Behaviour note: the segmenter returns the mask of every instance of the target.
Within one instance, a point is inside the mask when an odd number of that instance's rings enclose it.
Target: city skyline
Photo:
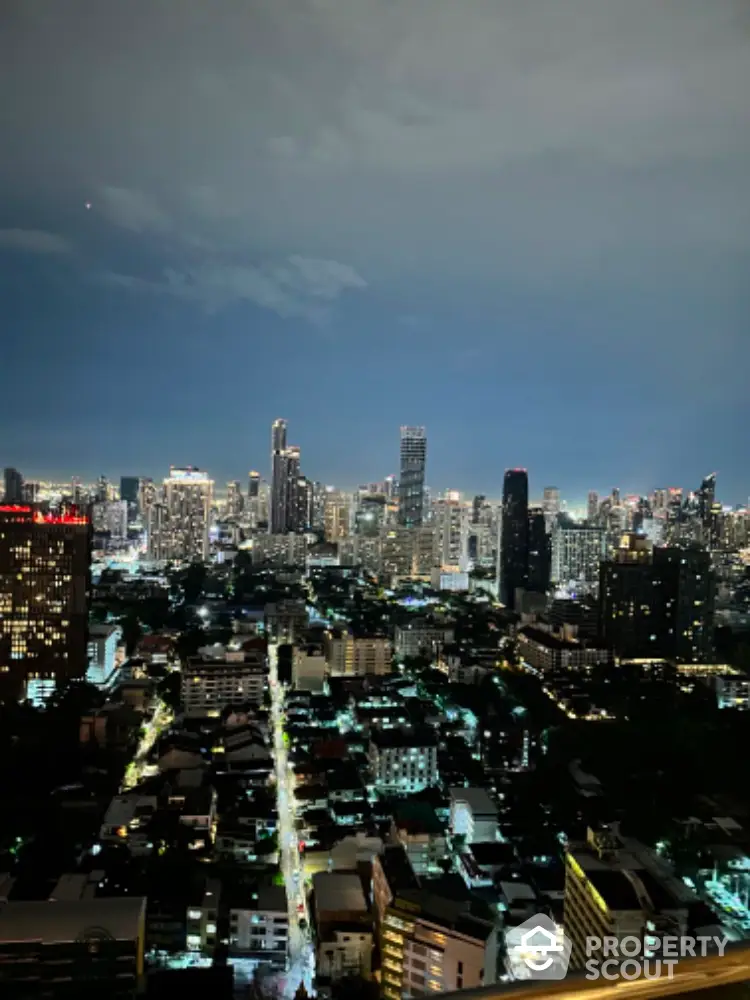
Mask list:
[[[380,469],[397,472],[392,425],[427,425],[430,436],[428,482],[500,494],[504,468],[522,465],[577,497],[597,482],[645,491],[653,482],[689,483],[705,469],[719,468],[724,495],[739,502],[750,493],[744,429],[750,415],[744,375],[750,364],[746,263],[749,244],[750,62],[734,2],[570,0],[561,16],[550,3],[476,3],[461,12],[451,0],[384,5],[355,0],[231,4],[209,20],[199,0],[183,0],[179,20],[151,4],[134,13],[108,0],[72,0],[64,7],[8,0],[0,72],[3,92],[10,93],[0,188],[0,280],[6,345],[0,383],[4,403],[4,462],[37,474],[159,473],[171,463],[204,465],[222,482],[265,460],[269,421],[284,412],[317,479],[350,485]]]

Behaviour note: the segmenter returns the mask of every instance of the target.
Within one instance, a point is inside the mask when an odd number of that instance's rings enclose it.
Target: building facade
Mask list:
[[[424,513],[425,491],[426,447],[426,435],[424,427],[414,427],[402,426],[401,431],[399,495],[399,523],[405,527],[416,527],[422,524]]]
[[[501,602],[508,608],[514,609],[516,589],[526,589],[528,582],[529,543],[528,530],[528,477],[525,469],[510,469],[505,471],[503,491],[503,504],[501,524],[500,577]]]
[[[87,667],[88,606],[90,589],[91,527],[89,518],[74,507],[51,515],[29,505],[12,504],[0,506],[0,696],[19,697],[42,685],[46,694],[69,679],[84,677]]]

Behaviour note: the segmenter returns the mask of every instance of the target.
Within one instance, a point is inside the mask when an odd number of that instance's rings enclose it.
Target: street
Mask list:
[[[136,786],[144,775],[147,757],[158,737],[171,722],[173,717],[171,710],[165,705],[163,701],[159,700],[150,719],[145,724],[143,733],[134,756],[126,770],[121,787],[121,791],[127,791]]]
[[[277,791],[279,862],[287,893],[289,918],[289,967],[285,980],[284,996],[293,997],[301,981],[309,995],[313,994],[314,956],[302,865],[295,823],[294,778],[289,766],[284,729],[284,709],[285,691],[278,679],[278,665],[276,644],[268,643],[269,682],[271,697],[271,722]]]

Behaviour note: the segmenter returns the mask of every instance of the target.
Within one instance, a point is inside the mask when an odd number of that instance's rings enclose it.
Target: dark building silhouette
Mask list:
[[[13,467],[6,467],[4,470],[4,502],[7,504],[17,504],[22,503],[24,499],[23,492],[24,481],[21,473]]]
[[[0,505],[0,698],[23,696],[29,680],[54,682],[58,686],[70,678],[83,678],[87,668],[89,574],[91,551],[91,526],[89,517],[74,508],[52,515],[28,505]]]
[[[603,638],[619,657],[631,659],[660,658],[682,662],[710,662],[713,657],[714,581],[708,552],[697,549],[663,548],[650,549],[645,539],[626,534],[614,560],[602,563],[600,586],[600,627]]]
[[[528,497],[528,477],[525,469],[506,470],[504,478],[501,533],[500,574],[501,602],[511,609],[515,608],[515,592],[517,588],[526,588],[528,584],[529,546]]]
[[[416,527],[421,525],[423,520],[424,506],[426,455],[426,436],[424,427],[410,427],[402,426],[401,431],[399,497],[399,522],[406,527]]]
[[[528,518],[528,590],[539,593],[545,593],[550,586],[551,564],[551,539],[547,530],[545,512],[542,508],[534,508],[529,511]]]
[[[120,480],[120,499],[127,501],[129,505],[137,506],[139,502],[140,488],[141,481],[139,477],[123,476]]]

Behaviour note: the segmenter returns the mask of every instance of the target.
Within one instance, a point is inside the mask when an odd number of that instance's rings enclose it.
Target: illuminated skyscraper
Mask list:
[[[587,505],[587,520],[593,525],[598,521],[599,515],[599,494],[595,491],[589,491]]]
[[[300,469],[300,449],[296,446],[287,445],[287,422],[278,418],[272,425],[271,484],[271,491],[269,519],[269,534],[280,534],[303,530],[308,525],[300,523],[300,511],[306,502],[306,497],[301,503],[299,494],[301,474]]]
[[[162,547],[163,554],[161,558],[180,561],[206,561],[209,555],[209,527],[211,506],[213,498],[213,481],[203,472],[192,467],[182,468],[171,467],[169,478],[164,480],[164,523],[161,530],[164,534],[165,541]]]
[[[546,486],[543,491],[543,501],[542,505],[544,513],[548,516],[548,521],[553,520],[556,515],[560,512],[560,491],[557,487],[551,486]]]
[[[87,634],[91,529],[89,518],[73,507],[52,516],[28,505],[3,505],[0,509],[0,698],[25,696],[40,701],[68,678],[83,678],[87,668]]]
[[[416,527],[422,524],[424,513],[424,489],[426,461],[426,435],[424,427],[413,427],[401,426],[399,497],[399,523],[406,527]]]
[[[625,534],[613,560],[601,563],[600,608],[601,635],[617,655],[625,659],[640,658],[666,659],[681,662],[710,662],[713,656],[713,631],[715,584],[708,551],[678,548],[652,548],[643,537]]]
[[[512,610],[515,606],[515,592],[517,588],[526,588],[528,583],[529,544],[528,505],[528,477],[525,469],[510,469],[505,472],[504,480],[501,536],[500,575],[501,601]]]
[[[248,478],[248,499],[252,500],[253,498],[258,497],[261,479],[260,473],[256,471],[250,471]]]
[[[287,526],[286,498],[287,494],[286,442],[287,438],[287,422],[282,419],[276,419],[272,425],[271,472],[271,490],[269,520],[269,532],[273,534],[286,532]]]
[[[227,483],[226,504],[226,515],[228,518],[235,519],[239,517],[243,509],[243,501],[241,485],[239,481],[231,481]]]

